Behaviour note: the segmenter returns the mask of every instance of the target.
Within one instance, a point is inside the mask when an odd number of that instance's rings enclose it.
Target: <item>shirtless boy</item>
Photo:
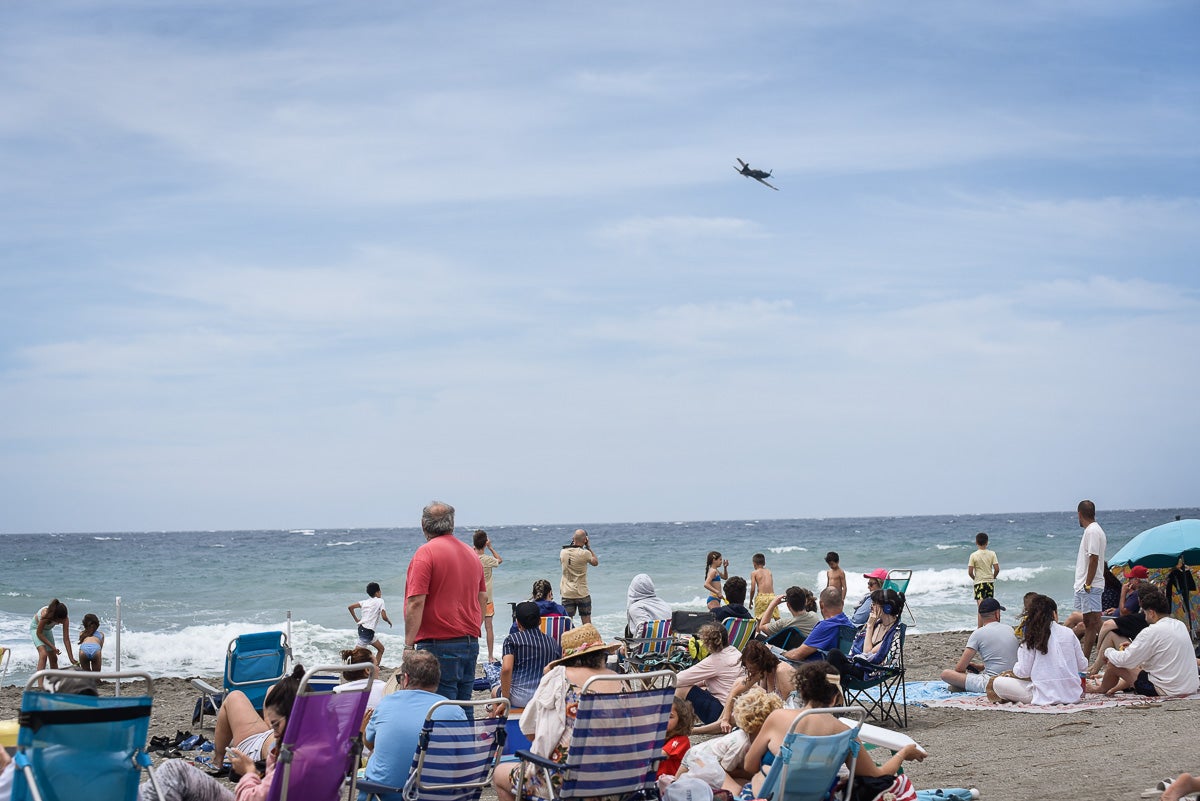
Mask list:
[[[750,575],[750,591],[751,605],[756,619],[761,618],[763,613],[776,595],[773,584],[773,574],[765,564],[765,554],[757,553],[752,556],[753,569]],[[773,619],[779,619],[779,613],[777,607],[773,612]]]
[[[838,553],[831,551],[826,554],[825,561],[828,567],[827,576],[827,588],[837,588],[843,601],[845,600],[847,592],[846,576],[844,570],[840,568],[840,558]]]

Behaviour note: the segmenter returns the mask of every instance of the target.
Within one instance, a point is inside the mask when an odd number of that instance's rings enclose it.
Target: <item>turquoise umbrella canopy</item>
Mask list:
[[[1187,566],[1200,565],[1200,520],[1188,519],[1170,522],[1147,530],[1136,536],[1107,560],[1110,566],[1124,566],[1141,565],[1148,568],[1174,568],[1182,555]]]

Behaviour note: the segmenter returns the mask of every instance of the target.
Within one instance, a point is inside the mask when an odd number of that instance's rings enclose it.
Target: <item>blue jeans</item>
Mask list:
[[[437,693],[451,700],[472,700],[476,664],[479,652],[478,637],[463,637],[450,640],[427,640],[416,643],[416,649],[430,652],[437,657],[441,670],[441,677]],[[471,717],[469,708],[466,713]]]

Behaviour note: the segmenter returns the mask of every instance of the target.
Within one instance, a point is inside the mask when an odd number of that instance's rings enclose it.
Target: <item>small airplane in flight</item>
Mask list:
[[[748,163],[738,158],[736,159],[741,166],[734,169],[744,176],[753,178],[768,187],[779,192],[778,188],[768,183],[765,179],[771,177],[772,172],[756,169],[752,169]]]

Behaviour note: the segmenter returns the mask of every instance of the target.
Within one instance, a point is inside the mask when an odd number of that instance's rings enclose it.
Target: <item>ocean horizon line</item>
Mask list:
[[[945,512],[910,514],[834,515],[791,517],[732,517],[716,519],[700,518],[681,520],[670,518],[596,522],[501,522],[485,523],[473,522],[456,525],[456,530],[520,527],[529,528],[582,528],[604,526],[633,526],[645,524],[660,524],[683,525],[694,524],[717,525],[724,523],[803,521],[825,522],[855,520],[910,520],[920,518],[942,518],[985,517],[1072,514],[1076,511],[1072,508],[1058,510],[959,512]],[[419,529],[419,523],[408,525],[337,525],[230,528],[124,528],[81,530],[0,531],[0,536],[151,534],[212,534],[237,532],[256,533],[321,531],[377,531]],[[1182,504],[1173,506],[1116,506],[1098,511],[1098,519],[1102,519],[1104,513],[1128,513],[1193,509],[1194,507]]]

